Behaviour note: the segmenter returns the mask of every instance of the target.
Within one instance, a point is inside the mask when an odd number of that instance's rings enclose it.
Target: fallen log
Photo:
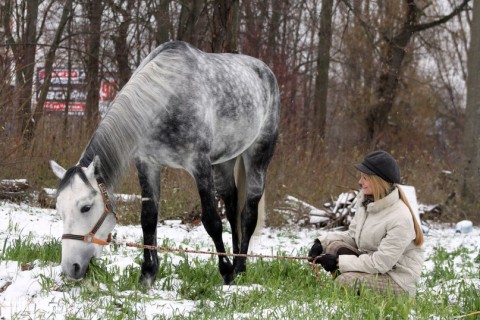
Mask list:
[[[24,200],[28,195],[27,190],[31,187],[26,179],[5,179],[0,181],[0,199],[15,201]]]

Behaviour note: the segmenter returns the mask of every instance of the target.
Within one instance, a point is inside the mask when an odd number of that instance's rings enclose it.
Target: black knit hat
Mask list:
[[[400,169],[395,159],[388,152],[381,150],[377,150],[379,151],[374,151],[366,155],[362,163],[354,164],[355,168],[364,173],[370,175],[376,175],[388,182],[393,183],[400,183],[401,180]]]

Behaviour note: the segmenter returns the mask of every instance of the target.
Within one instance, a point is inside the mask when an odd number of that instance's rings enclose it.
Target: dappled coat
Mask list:
[[[391,193],[382,199],[368,204],[366,208],[362,205],[364,198],[363,190],[359,195],[355,216],[352,221],[348,230],[344,232],[333,232],[325,234],[319,238],[325,248],[332,241],[341,240],[357,248],[363,253],[359,256],[349,255],[339,255],[339,271],[344,272],[359,272],[388,274],[395,282],[412,296],[415,296],[415,283],[419,280],[424,260],[422,247],[415,246],[415,231],[411,213],[405,203],[400,199],[398,190],[396,187]]]

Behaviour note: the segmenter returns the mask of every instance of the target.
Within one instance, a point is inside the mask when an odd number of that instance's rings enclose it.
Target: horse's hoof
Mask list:
[[[154,277],[150,275],[146,275],[142,274],[139,280],[140,286],[146,289],[148,289],[152,287],[156,277]]]
[[[222,275],[222,276],[224,280],[224,284],[227,285],[233,285],[237,284],[235,282],[235,278],[233,273],[228,274]]]
[[[239,262],[241,263],[236,263],[235,266],[234,271],[235,269],[235,274],[240,274],[245,273],[247,268],[246,267],[246,263],[244,262]]]

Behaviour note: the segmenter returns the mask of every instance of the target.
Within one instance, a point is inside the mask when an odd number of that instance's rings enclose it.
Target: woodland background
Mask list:
[[[102,79],[114,79],[117,90],[121,89],[144,57],[159,44],[172,40],[184,40],[208,52],[237,52],[259,58],[269,65],[277,77],[281,91],[282,111],[280,135],[275,155],[269,168],[267,184],[267,203],[269,208],[280,208],[286,195],[292,195],[320,207],[326,201],[342,192],[357,188],[358,175],[352,164],[360,161],[367,152],[380,148],[394,154],[402,169],[403,183],[415,186],[419,203],[440,204],[445,219],[469,218],[479,223],[480,158],[480,2],[471,0],[400,0],[349,0],[190,0],[0,0],[0,179],[26,178],[34,189],[54,188],[58,182],[48,167],[48,160],[54,159],[65,167],[75,164],[99,121],[99,86]],[[51,71],[55,69],[85,69],[87,102],[85,116],[43,112],[43,108],[51,80]],[[192,179],[183,170],[163,169],[161,213],[164,218],[182,213],[199,214],[199,201]],[[133,167],[116,192],[139,193]],[[44,66],[46,76],[35,105],[33,101],[36,70]],[[268,222],[272,225],[281,222],[282,216],[273,216]]]

